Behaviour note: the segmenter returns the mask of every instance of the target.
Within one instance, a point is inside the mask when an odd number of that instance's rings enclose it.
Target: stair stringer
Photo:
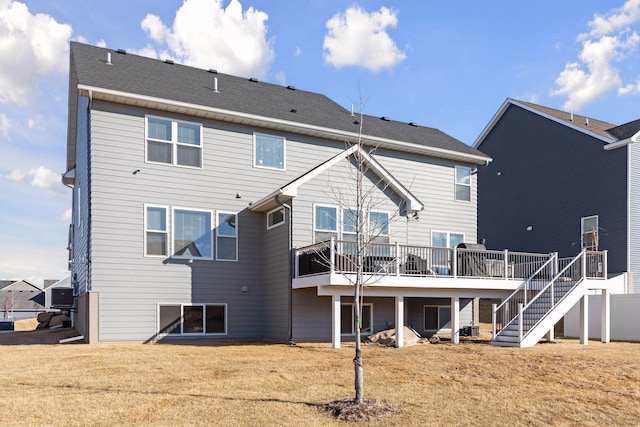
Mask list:
[[[538,343],[555,325],[559,321],[579,302],[581,298],[587,294],[589,289],[587,280],[581,279],[577,284],[572,287],[557,304],[538,321],[534,327],[530,329],[519,344],[520,348],[531,347]]]

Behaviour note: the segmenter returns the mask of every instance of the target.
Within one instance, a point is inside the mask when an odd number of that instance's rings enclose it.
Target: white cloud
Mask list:
[[[633,93],[633,85],[625,84],[615,64],[633,56],[640,42],[640,36],[629,27],[640,21],[640,0],[628,0],[622,8],[613,10],[606,16],[597,15],[588,24],[591,29],[589,33],[579,34],[578,39],[582,44],[582,50],[579,56],[579,61],[566,64],[564,69],[556,79],[556,89],[551,91],[551,95],[564,95],[568,98],[563,107],[568,110],[578,110],[582,107],[604,96],[611,91],[617,89],[619,95]]]
[[[296,57],[300,56],[302,52],[300,47],[296,47],[295,51],[294,52],[294,56]]]
[[[40,166],[31,170],[30,170],[28,175],[32,178],[31,183],[33,186],[41,188],[47,190],[57,190],[60,188],[62,188],[60,175],[56,173],[44,166]]]
[[[57,23],[51,16],[44,14],[31,14],[26,5],[17,1],[5,0],[0,0],[0,102],[10,102],[23,106],[29,104],[30,96],[42,78],[54,75],[61,77],[66,76],[68,67],[68,44],[72,31],[71,25]]]
[[[18,169],[14,170],[8,175],[5,177],[11,180],[16,182],[20,182],[23,181],[26,176],[26,173]]]
[[[275,80],[280,84],[284,86],[285,84],[286,86],[286,74],[284,71],[280,71],[280,72],[275,73]]]
[[[357,6],[355,6],[335,15],[327,21],[326,25],[328,32],[325,36],[323,46],[325,61],[337,68],[348,66],[359,66],[372,71],[378,71],[385,68],[391,68],[406,58],[406,54],[400,51],[387,32],[387,28],[393,28],[397,26],[398,21],[395,11],[382,6],[378,12],[369,13]]]
[[[0,113],[0,132],[6,137],[8,137],[9,133],[10,132],[8,132],[11,126],[11,123],[7,117],[4,113]]]
[[[37,281],[37,284],[42,282],[42,278],[51,279],[63,279],[69,275],[65,264],[66,252],[62,244],[59,249],[51,249],[23,242],[11,242],[9,243],[0,243],[0,279],[5,280],[16,280],[26,278]]]
[[[68,223],[71,222],[72,218],[72,210],[71,208],[67,208],[63,213],[60,218],[62,222]]]
[[[158,16],[149,13],[141,23],[142,29],[147,33],[151,40],[161,46],[166,46],[166,55],[182,63],[202,68],[215,68],[225,73],[247,76],[261,77],[265,76],[275,57],[271,41],[267,39],[267,28],[265,24],[269,15],[251,7],[244,11],[239,0],[232,0],[225,9],[222,0],[185,0],[176,14],[171,28],[167,27]],[[145,49],[147,56],[158,57],[162,54],[149,46]]]

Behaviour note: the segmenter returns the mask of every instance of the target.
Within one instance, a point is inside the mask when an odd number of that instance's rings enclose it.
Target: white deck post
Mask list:
[[[586,292],[585,295],[581,298],[580,303],[580,343],[584,345],[588,344],[588,300],[589,296]]]
[[[497,308],[497,304],[493,303],[492,306],[492,339],[496,339],[497,325],[496,326],[497,319],[497,312],[496,314]]]
[[[601,343],[610,343],[610,293],[609,289],[602,289],[601,304]]]
[[[459,312],[460,304],[460,300],[458,296],[456,296],[451,298],[451,338],[453,344],[458,344],[460,339],[459,331],[460,327],[459,325],[460,323],[459,319],[460,315]]]
[[[332,346],[337,349],[341,347],[341,321],[340,317],[341,313],[341,297],[338,295],[333,295],[332,298]]]
[[[551,342],[554,341],[555,337],[555,330],[554,332],[555,325],[551,327],[551,328],[546,335],[547,342]]]
[[[395,321],[396,327],[396,348],[403,348],[404,338],[404,296],[400,295],[395,297],[396,309],[396,317]]]

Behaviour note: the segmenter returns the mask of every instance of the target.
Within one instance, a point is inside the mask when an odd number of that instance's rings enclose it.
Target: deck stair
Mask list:
[[[589,252],[584,250],[574,258],[558,260],[557,253],[553,256],[507,298],[498,306],[494,306],[493,313],[493,337],[490,344],[501,346],[520,347],[529,347],[537,344],[587,292],[589,278],[602,278],[603,272],[602,263],[599,252]]]

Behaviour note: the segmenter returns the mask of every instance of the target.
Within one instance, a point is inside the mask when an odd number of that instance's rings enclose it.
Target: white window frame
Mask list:
[[[216,260],[219,261],[223,261],[238,262],[238,242],[239,230],[238,217],[237,213],[233,212],[221,211],[217,211],[215,217],[216,221],[215,226],[215,236],[216,242],[215,246]],[[219,240],[220,238],[227,239],[233,238],[235,241],[235,259],[225,258],[220,258],[218,251],[220,247]],[[230,215],[235,217],[235,235],[226,235],[219,232],[220,219],[219,216],[221,215]]]
[[[341,308],[344,306],[351,306],[351,332],[343,332],[341,327],[341,336],[351,336],[355,335],[355,303],[341,303]],[[373,312],[373,303],[363,303],[361,307],[370,307],[369,321],[370,327],[370,331],[365,331],[361,330],[361,333],[369,334],[373,334],[373,321],[374,317]]]
[[[434,331],[436,332],[442,330],[446,330],[451,329],[451,321],[452,319],[451,306],[447,305],[429,304],[425,304],[423,307],[423,331]],[[438,317],[437,322],[437,329],[429,329],[426,324],[427,318],[425,311],[426,307],[433,308],[437,308],[437,313]],[[450,312],[449,324],[449,328],[445,328],[446,324],[441,327],[441,309],[448,309]]]
[[[596,222],[595,239],[595,244],[595,248],[599,247],[598,241],[599,243],[599,215],[592,215],[590,216],[586,216],[581,218],[581,247],[582,249],[586,248],[590,250],[594,250],[594,246],[585,246],[585,234],[591,232],[591,230],[585,230],[585,220],[590,220],[595,218]]]
[[[195,169],[202,169],[204,160],[203,126],[201,123],[187,121],[152,115],[145,115],[145,163],[165,165],[169,165],[186,168]],[[171,145],[172,161],[168,163],[148,160],[148,141],[159,142]],[[148,133],[148,122],[150,118],[171,122],[171,140],[163,140],[150,138]],[[178,142],[178,124],[181,123],[196,126],[199,128],[199,145],[196,145]],[[196,147],[200,149],[200,166],[184,165],[178,163],[178,146],[183,146],[191,148],[195,148]]]
[[[266,229],[269,230],[277,227],[285,223],[285,209],[284,207],[280,207],[272,210],[267,213],[267,224]],[[282,220],[278,222],[274,222],[273,224],[270,224],[270,220],[276,212],[281,212],[282,214]]]
[[[157,304],[157,323],[156,330],[159,336],[166,337],[174,336],[175,337],[185,336],[189,337],[200,336],[224,336],[228,334],[228,304],[224,303],[174,303],[162,302]],[[160,332],[161,327],[160,308],[162,306],[180,306],[181,313],[180,314],[180,333],[164,333]],[[184,311],[185,307],[203,307],[203,332],[192,332],[184,333]],[[224,332],[205,332],[206,324],[206,307],[209,306],[224,307]]]
[[[389,237],[391,233],[390,231],[391,225],[390,216],[390,212],[384,211],[373,210],[369,212],[367,224],[368,228],[368,232],[371,236],[380,237]],[[387,218],[385,223],[386,233],[374,234],[372,227],[371,214],[385,214]]]
[[[213,239],[217,218],[214,211],[210,210],[185,207],[180,207],[174,206],[171,210],[171,253],[170,257],[177,259],[191,259],[212,260],[215,248],[214,246]],[[175,221],[176,217],[175,210],[208,213],[210,216],[210,224],[211,230],[209,230],[211,242],[210,240],[211,255],[207,257],[197,257],[191,256],[175,255],[176,250],[175,245]]]
[[[144,257],[156,257],[167,258],[169,255],[170,245],[170,235],[169,231],[171,220],[169,213],[169,209],[167,206],[150,204],[144,204],[143,206],[144,210],[143,214],[144,218],[144,244],[143,242],[144,250]],[[165,255],[147,254],[147,233],[151,232],[156,233],[162,233],[162,230],[152,230],[148,228],[148,220],[147,209],[152,208],[164,209],[166,222],[165,224],[166,228],[164,231],[166,237],[165,250]]]
[[[341,211],[340,207],[333,205],[328,204],[314,203],[313,206],[313,219],[312,217],[313,225],[313,241],[317,243],[316,234],[317,232],[328,233],[335,233],[337,239],[341,238],[340,237],[341,222],[338,216]],[[335,230],[321,229],[316,228],[316,224],[317,209],[318,207],[335,209],[336,215],[335,220],[336,226]]]
[[[257,168],[274,170],[281,171],[286,171],[286,145],[287,139],[283,136],[275,135],[271,134],[254,132],[253,137],[253,167]],[[265,166],[257,163],[257,136],[262,136],[272,138],[277,138],[282,140],[282,155],[283,163],[282,167],[269,166]]]
[[[462,202],[471,202],[472,194],[472,185],[471,183],[472,179],[471,168],[466,166],[459,165],[455,165],[454,176],[454,200]],[[469,199],[462,199],[458,198],[458,190],[457,192],[459,186],[464,187],[468,187],[469,191]],[[468,172],[469,183],[462,183],[458,181],[458,170],[464,170]]]
[[[465,233],[461,232],[454,231],[436,230],[431,230],[431,237],[430,242],[432,247],[434,247],[433,242],[434,233],[441,233],[446,234],[446,248],[453,248],[453,246],[451,246],[451,236],[452,234],[461,235],[462,239],[461,243],[465,243],[466,239]]]

